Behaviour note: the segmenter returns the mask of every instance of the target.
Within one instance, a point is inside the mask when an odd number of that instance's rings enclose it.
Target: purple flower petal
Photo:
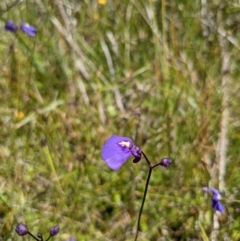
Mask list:
[[[130,138],[113,135],[103,144],[102,151],[101,155],[103,159],[111,169],[116,170],[118,170],[128,158],[132,156],[131,148],[134,145],[132,140]]]
[[[202,190],[206,192],[211,192],[212,194],[212,206],[215,210],[221,212],[219,213],[224,213],[224,208],[222,204],[219,200],[219,199],[221,196],[220,192],[216,189],[208,187],[203,187]]]
[[[18,28],[12,20],[10,20],[12,19],[8,20],[5,26],[5,30],[8,31],[13,32],[17,32],[18,30]]]
[[[203,187],[202,190],[206,192],[210,192],[214,195],[220,195],[219,191],[216,189],[208,187]]]
[[[37,31],[35,27],[30,25],[27,23],[22,23],[20,27],[21,30],[27,34],[31,36],[35,36]]]
[[[134,163],[135,163],[141,160],[142,152],[140,148],[134,144],[132,144],[130,148],[132,154],[135,158],[134,159]]]
[[[224,208],[222,204],[219,200],[216,200],[212,198],[212,206],[215,210],[221,212],[219,213],[224,213]]]

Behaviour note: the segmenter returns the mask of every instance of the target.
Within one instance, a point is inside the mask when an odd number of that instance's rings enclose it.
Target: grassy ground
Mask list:
[[[239,14],[240,4],[233,0],[210,3],[206,6],[200,1],[109,1],[105,4],[95,1],[49,1],[27,0],[14,2],[3,0],[0,4],[0,54],[0,127],[0,240],[31,240],[18,237],[14,230],[18,222],[26,223],[33,233],[41,232],[46,235],[51,227],[59,223],[61,231],[54,240],[64,240],[73,235],[78,241],[93,240],[114,240],[118,241],[133,240],[148,170],[144,160],[134,166],[130,160],[117,172],[110,170],[101,158],[101,146],[111,134],[130,136],[144,151],[152,162],[157,163],[162,157],[169,156],[175,160],[168,169],[154,169],[143,213],[139,240],[213,240],[214,228],[219,224],[218,240],[228,237],[232,240],[239,240],[240,232],[239,151],[240,140],[239,129],[239,92]],[[210,185],[224,192],[225,215],[216,216],[211,206],[211,197],[203,193],[201,187]],[[35,38],[22,33],[16,34],[4,31],[4,25],[9,18],[16,23],[27,22],[39,29]]]

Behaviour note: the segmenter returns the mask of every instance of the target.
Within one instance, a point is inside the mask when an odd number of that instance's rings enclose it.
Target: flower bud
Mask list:
[[[59,233],[59,226],[57,225],[53,227],[50,229],[50,235],[53,236],[54,236]]]
[[[162,159],[161,158],[160,165],[166,167],[167,167],[171,164],[172,160],[171,158],[167,157]]]
[[[136,163],[140,161],[141,159],[141,157],[136,157],[133,159],[133,163]]]
[[[19,224],[18,224],[15,230],[19,236],[23,236],[27,234],[28,234],[28,229],[26,225],[21,223]]]

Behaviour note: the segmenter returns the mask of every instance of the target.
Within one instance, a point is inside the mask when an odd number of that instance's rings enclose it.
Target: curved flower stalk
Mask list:
[[[141,148],[135,145],[133,141],[129,137],[125,137],[114,135],[113,135],[103,144],[101,155],[103,159],[110,168],[114,170],[118,170],[130,157],[133,157],[133,163],[138,163],[141,159],[143,155],[149,167],[149,171],[148,176],[146,182],[144,193],[141,206],[139,213],[137,226],[137,230],[134,241],[135,240],[136,241],[138,237],[138,235],[140,228],[140,222],[143,209],[147,193],[149,183],[152,172],[153,169],[158,166],[168,167],[172,162],[172,159],[168,157],[163,158],[160,162],[154,165],[150,162],[146,155],[141,149]]]

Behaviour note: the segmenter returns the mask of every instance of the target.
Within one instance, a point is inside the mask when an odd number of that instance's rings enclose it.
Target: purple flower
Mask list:
[[[224,213],[224,208],[222,204],[219,200],[219,199],[221,196],[220,192],[216,189],[208,187],[203,187],[202,190],[206,192],[211,192],[212,194],[212,206],[215,210],[221,212],[219,213]]]
[[[172,163],[172,159],[168,157],[161,159],[160,164],[162,166],[167,167]]]
[[[102,151],[101,155],[103,159],[111,169],[116,170],[117,170],[122,166],[125,161],[132,156],[134,157],[133,163],[140,161],[142,152],[140,148],[136,146],[130,138],[113,135],[103,144]]]
[[[32,26],[27,23],[23,23],[20,25],[20,29],[27,34],[31,36],[35,36],[37,31],[35,27]]]
[[[57,225],[53,227],[50,229],[50,236],[54,236],[59,233],[59,226]]]
[[[17,32],[18,30],[18,28],[12,20],[10,20],[12,19],[8,20],[5,26],[5,30],[8,31],[13,32]]]
[[[26,225],[21,223],[19,224],[18,224],[15,230],[19,236],[23,236],[27,234],[28,234],[28,229]]]
[[[77,240],[73,237],[70,237],[70,238],[65,241],[75,241]]]

